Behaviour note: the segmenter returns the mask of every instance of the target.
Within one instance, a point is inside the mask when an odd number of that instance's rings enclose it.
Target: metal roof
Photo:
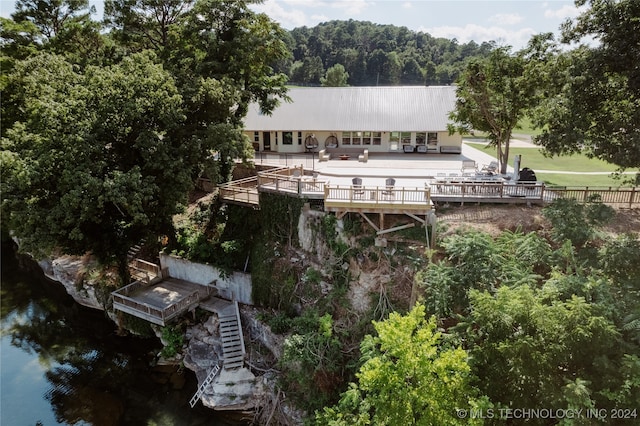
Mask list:
[[[306,130],[327,131],[445,131],[449,122],[448,114],[455,108],[456,94],[456,86],[395,86],[391,87],[333,87],[289,88],[287,95],[292,99],[290,103],[282,101],[270,116],[262,114],[257,103],[251,103],[245,121],[245,130],[254,131]]]

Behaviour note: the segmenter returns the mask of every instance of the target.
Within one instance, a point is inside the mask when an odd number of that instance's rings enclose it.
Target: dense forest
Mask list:
[[[486,56],[496,46],[492,43],[483,43],[479,45],[472,41],[461,45],[455,40],[433,37],[425,32],[415,32],[404,27],[349,20],[322,23],[312,28],[304,27],[294,29],[288,33],[286,41],[293,55],[291,59],[281,64],[281,70],[288,75],[292,84],[311,85],[319,85],[327,70],[339,64],[343,66],[348,76],[347,83],[352,86],[401,85],[448,85],[453,83],[464,68],[469,58]]]

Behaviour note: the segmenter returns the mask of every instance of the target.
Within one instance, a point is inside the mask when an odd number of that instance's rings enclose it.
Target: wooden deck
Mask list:
[[[228,202],[241,205],[250,206],[255,208],[259,207],[258,178],[254,176],[254,177],[247,178],[226,183],[219,186],[220,198]]]
[[[139,281],[135,282],[116,291],[112,292],[114,309],[121,311],[146,320],[158,325],[165,326],[168,322],[185,312],[195,308],[200,302],[210,296],[215,290],[214,288],[193,283],[173,278],[168,278],[159,282],[150,284]]]
[[[403,214],[410,212],[421,214],[425,214],[433,209],[429,187],[417,188],[400,187],[396,188],[361,186],[363,187],[325,185],[324,193],[325,211],[338,212],[346,211],[351,212],[397,214]]]

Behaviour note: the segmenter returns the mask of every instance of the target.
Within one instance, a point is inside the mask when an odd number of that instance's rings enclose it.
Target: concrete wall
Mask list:
[[[160,253],[160,262],[162,269],[167,268],[169,276],[198,284],[215,286],[218,291],[219,296],[231,300],[236,300],[240,303],[254,305],[251,298],[252,288],[251,275],[239,272],[235,272],[227,278],[223,278],[220,270],[210,265],[196,263],[170,255]]]

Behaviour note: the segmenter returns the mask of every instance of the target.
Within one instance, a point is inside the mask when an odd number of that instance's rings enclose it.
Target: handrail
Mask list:
[[[431,191],[429,187],[414,187],[368,186],[357,186],[325,185],[325,202],[347,202],[355,204],[363,204],[361,203],[386,205],[393,204],[394,206],[401,205],[429,205],[431,198]]]
[[[241,345],[242,353],[243,357],[246,353],[246,351],[244,342],[244,338],[241,324],[241,320],[239,310],[239,306],[237,300],[234,299],[234,303],[237,322],[238,325],[238,329],[239,337]]]
[[[120,294],[115,291],[112,294],[114,299],[114,303],[118,303],[144,313],[150,316],[161,320],[163,323],[174,315],[185,309],[193,303],[197,303],[200,299],[199,294],[199,290],[195,290],[175,303],[170,305],[163,309],[155,307],[143,302],[140,302],[128,296]]]

